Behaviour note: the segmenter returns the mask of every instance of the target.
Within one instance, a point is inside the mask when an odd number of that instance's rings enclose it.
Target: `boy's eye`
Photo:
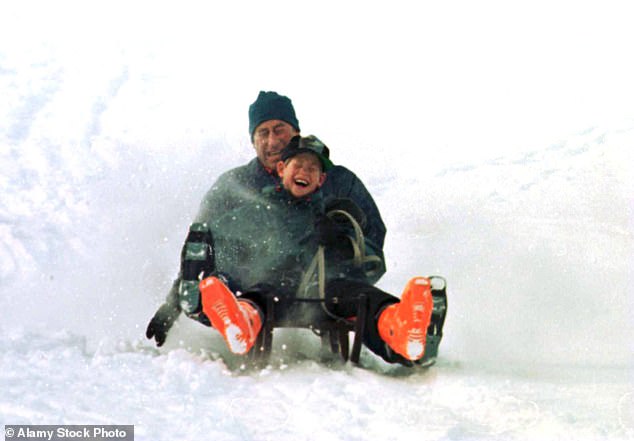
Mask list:
[[[307,172],[311,173],[315,172],[316,168],[315,166],[311,165],[306,165],[305,163],[301,162],[300,161],[297,165],[297,169],[301,169],[306,171]]]

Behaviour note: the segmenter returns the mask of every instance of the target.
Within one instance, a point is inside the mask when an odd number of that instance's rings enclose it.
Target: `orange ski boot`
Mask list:
[[[421,360],[425,351],[427,329],[430,323],[433,306],[433,300],[431,292],[431,284],[429,279],[424,277],[415,277],[408,282],[402,294],[400,302],[388,306],[381,313],[378,320],[378,328],[380,337],[384,340],[393,351],[412,361]]]
[[[217,278],[212,276],[204,279],[200,282],[199,287],[201,293],[202,309],[211,322],[212,326],[220,332],[230,350],[236,354],[245,354],[251,349],[255,342],[262,325],[262,321],[258,308],[250,302],[245,300],[238,300],[225,284]]]

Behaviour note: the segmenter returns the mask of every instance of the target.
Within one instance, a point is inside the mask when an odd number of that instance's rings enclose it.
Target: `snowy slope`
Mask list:
[[[538,372],[521,370],[503,373],[444,360],[428,372],[410,374],[402,370],[385,373],[370,369],[324,367],[311,361],[296,362],[242,375],[228,370],[223,363],[183,350],[172,350],[162,355],[137,348],[120,348],[111,352],[89,352],[81,338],[68,335],[39,336],[26,334],[3,339],[2,401],[0,407],[4,421],[14,423],[68,423],[95,424],[116,423],[135,424],[135,437],[140,440],[197,439],[231,440],[246,439],[314,440],[329,439],[474,439],[628,439],[632,434],[632,402],[631,385],[623,371],[618,369],[551,368]]]
[[[154,156],[113,151],[116,165],[102,164],[101,176],[87,175],[65,196],[43,177],[72,172],[72,164],[46,146],[35,146],[33,152],[45,158],[36,170],[43,179],[30,185],[16,178],[3,191],[16,205],[3,201],[2,308],[12,313],[2,321],[2,362],[0,412],[5,423],[135,423],[137,439],[314,439],[389,439],[627,439],[633,435],[632,350],[632,271],[631,153],[623,146],[632,145],[634,129],[595,130],[525,155],[437,169],[424,176],[369,177],[391,228],[387,247],[390,269],[380,285],[397,293],[406,277],[420,272],[446,274],[450,284],[450,311],[439,364],[423,373],[384,365],[366,352],[363,369],[317,364],[314,336],[281,336],[270,368],[244,373],[232,358],[222,358],[222,342],[201,326],[181,320],[165,348],[157,351],[141,337],[147,320],[166,292],[188,218],[174,215],[178,202],[172,202],[165,219],[147,224],[147,217],[158,218],[166,207],[161,203],[177,194],[178,173],[169,174]],[[18,163],[2,160],[15,174],[27,173],[25,154],[14,153]],[[41,207],[28,199],[39,192],[56,202]],[[419,188],[421,192],[402,192],[400,188]],[[78,204],[65,203],[72,196]]]
[[[85,19],[59,31],[50,6],[34,16],[29,8],[13,6],[2,13],[0,52],[0,309],[0,424],[135,424],[136,440],[357,440],[374,439],[625,440],[634,438],[634,270],[634,121],[626,116],[562,131],[550,140],[526,147],[526,137],[496,123],[492,138],[503,132],[508,152],[491,154],[481,133],[490,123],[485,116],[442,113],[457,118],[455,131],[478,128],[474,133],[447,134],[448,140],[464,142],[465,160],[443,149],[442,133],[393,133],[394,122],[420,123],[416,115],[384,114],[360,101],[354,91],[340,89],[338,105],[315,110],[322,72],[313,73],[308,83],[288,91],[282,86],[296,77],[283,69],[282,81],[245,78],[247,69],[223,70],[213,63],[198,71],[186,65],[206,52],[206,45],[163,32],[174,18],[167,12],[138,34],[138,11],[130,11],[118,32],[111,32],[116,9],[85,10],[74,4]],[[224,350],[217,334],[190,321],[180,319],[163,349],[157,350],[143,336],[147,322],[164,297],[176,271],[181,243],[202,195],[220,172],[251,159],[253,153],[244,131],[247,106],[263,82],[291,95],[302,112],[300,121],[330,144],[334,161],[349,166],[364,180],[379,204],[389,230],[386,245],[388,272],[378,285],[397,295],[407,279],[416,274],[441,274],[448,278],[450,307],[438,364],[423,372],[387,365],[365,351],[361,367],[326,365],[317,361],[317,338],[307,333],[279,333],[270,366],[260,371],[247,371]],[[606,56],[601,59],[614,89],[627,97],[629,76]],[[212,49],[216,58],[238,63],[238,52],[225,46]],[[233,31],[230,23],[214,22],[212,42]],[[363,72],[359,96],[383,76]],[[450,76],[447,84],[432,82],[440,94],[456,87]],[[372,127],[373,136],[350,133],[351,127]],[[368,120],[347,121],[341,116],[357,112]],[[195,22],[201,29],[207,22],[204,16]],[[418,87],[405,81],[399,90]],[[250,43],[237,45],[250,54]]]

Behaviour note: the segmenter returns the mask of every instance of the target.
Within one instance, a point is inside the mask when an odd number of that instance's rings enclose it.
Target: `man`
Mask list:
[[[267,92],[261,91],[256,100],[249,108],[249,132],[257,156],[247,164],[228,171],[221,175],[204,197],[194,223],[211,223],[216,216],[245,204],[258,204],[261,191],[265,187],[277,184],[279,180],[276,171],[276,166],[281,157],[281,152],[289,143],[292,138],[300,133],[299,123],[290,99],[275,92]],[[335,166],[328,172],[328,176],[321,188],[325,202],[337,199],[351,199],[366,216],[364,235],[378,247],[379,258],[383,259],[383,248],[386,229],[376,204],[364,185],[354,173],[342,166]],[[172,286],[165,302],[156,313],[147,328],[146,335],[150,339],[154,338],[159,347],[163,344],[169,330],[181,311],[179,296],[179,287],[181,283],[181,274]],[[382,272],[376,275],[375,282],[381,277]]]

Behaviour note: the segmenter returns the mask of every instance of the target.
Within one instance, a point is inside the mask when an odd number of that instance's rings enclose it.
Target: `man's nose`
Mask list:
[[[272,131],[268,134],[267,139],[267,141],[269,145],[274,145],[279,142],[280,138],[279,136]]]

